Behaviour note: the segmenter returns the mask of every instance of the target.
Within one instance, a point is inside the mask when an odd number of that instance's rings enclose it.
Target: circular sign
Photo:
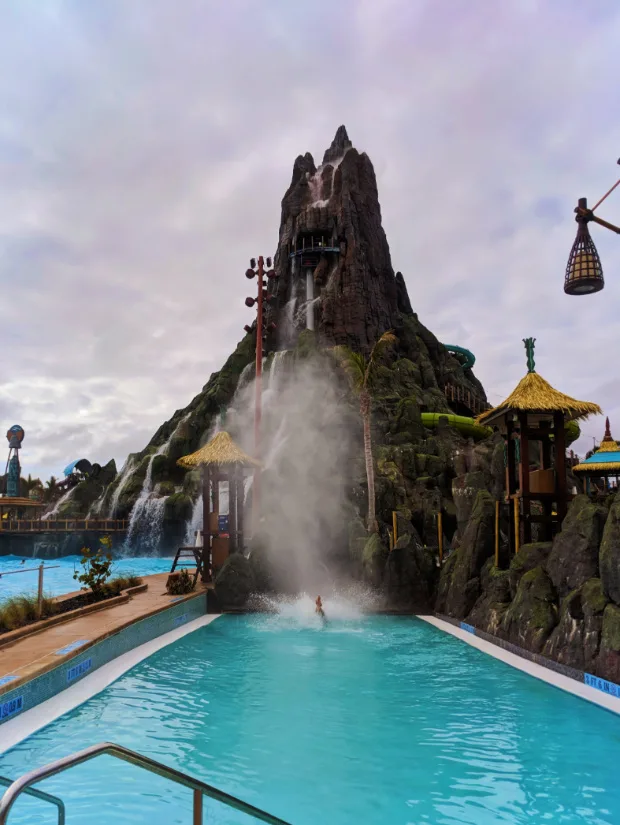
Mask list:
[[[7,432],[7,439],[12,446],[19,446],[24,439],[25,433],[22,427],[18,425],[13,425]]]

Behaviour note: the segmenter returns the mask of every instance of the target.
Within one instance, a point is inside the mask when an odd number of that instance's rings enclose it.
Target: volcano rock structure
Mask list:
[[[483,388],[470,369],[449,352],[414,314],[402,273],[394,271],[382,222],[375,174],[370,158],[353,147],[342,125],[318,168],[309,153],[296,158],[290,185],[283,198],[278,247],[274,259],[277,286],[268,314],[277,327],[266,349],[287,352],[285,369],[294,371],[297,358],[320,357],[333,346],[341,344],[366,355],[384,331],[393,330],[398,340],[378,367],[373,395],[373,446],[376,466],[377,509],[381,533],[370,542],[362,523],[366,493],[366,475],[359,441],[350,480],[349,547],[351,569],[371,582],[384,584],[401,604],[432,598],[433,582],[408,590],[401,580],[415,580],[419,570],[432,577],[435,573],[423,554],[437,543],[436,516],[442,511],[448,539],[465,524],[477,489],[493,484],[492,447],[476,448],[442,420],[434,430],[422,424],[422,412],[473,415],[488,406]],[[214,374],[193,401],[160,427],[144,450],[132,456],[96,506],[101,515],[130,519],[154,497],[162,506],[147,508],[161,519],[159,550],[170,551],[183,541],[199,491],[199,474],[178,468],[178,458],[199,448],[211,435],[218,415],[229,408],[242,378],[252,380],[255,328],[239,344],[220,372]],[[388,534],[394,509],[400,513],[398,564],[395,557],[385,571]],[[351,396],[350,404],[358,419],[356,403]],[[269,373],[272,354],[264,368]],[[243,433],[232,433],[243,442]]]

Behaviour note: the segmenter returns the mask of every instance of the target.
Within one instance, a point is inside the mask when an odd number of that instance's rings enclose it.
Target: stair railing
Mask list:
[[[29,793],[56,804],[60,802],[59,813],[59,825],[64,825],[64,804],[49,794],[30,788],[34,784],[101,755],[108,755],[137,766],[178,784],[193,790],[193,825],[202,825],[203,807],[203,797],[206,796],[269,825],[290,825],[285,821],[178,770],[166,766],[150,758],[119,745],[104,742],[87,748],[83,750],[26,773],[10,785],[0,801],[0,825],[6,825],[11,808],[22,793]]]

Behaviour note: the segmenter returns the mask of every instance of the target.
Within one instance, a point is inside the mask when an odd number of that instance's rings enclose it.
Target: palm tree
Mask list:
[[[386,347],[396,342],[396,337],[392,331],[384,332],[373,347],[367,360],[362,354],[354,352],[344,346],[335,347],[334,351],[338,360],[348,376],[354,391],[359,396],[360,412],[363,421],[364,447],[368,492],[368,508],[367,527],[369,532],[378,532],[378,526],[376,518],[375,483],[371,436],[371,409],[372,387],[376,365],[379,358]]]
[[[51,476],[49,480],[45,483],[47,488],[45,492],[45,496],[48,501],[52,501],[56,495],[58,491],[58,484],[57,480],[55,476]]]

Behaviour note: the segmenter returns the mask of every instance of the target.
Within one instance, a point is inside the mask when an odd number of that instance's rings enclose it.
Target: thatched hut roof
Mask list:
[[[588,458],[573,468],[574,472],[593,475],[599,472],[601,476],[615,475],[620,475],[620,447],[616,441],[612,438],[610,430],[609,420],[607,417],[606,422],[606,428],[604,437],[598,449]]]
[[[501,404],[480,414],[476,419],[478,423],[486,423],[510,411],[518,411],[534,413],[547,413],[562,412],[567,420],[583,419],[593,414],[601,414],[602,410],[597,404],[576,400],[554,389],[542,376],[533,371],[527,373],[514,390]]]
[[[186,469],[191,469],[201,466],[218,466],[233,465],[251,467],[258,467],[260,463],[248,455],[236,445],[228,433],[223,431],[218,433],[205,445],[195,452],[178,460],[177,464]]]

